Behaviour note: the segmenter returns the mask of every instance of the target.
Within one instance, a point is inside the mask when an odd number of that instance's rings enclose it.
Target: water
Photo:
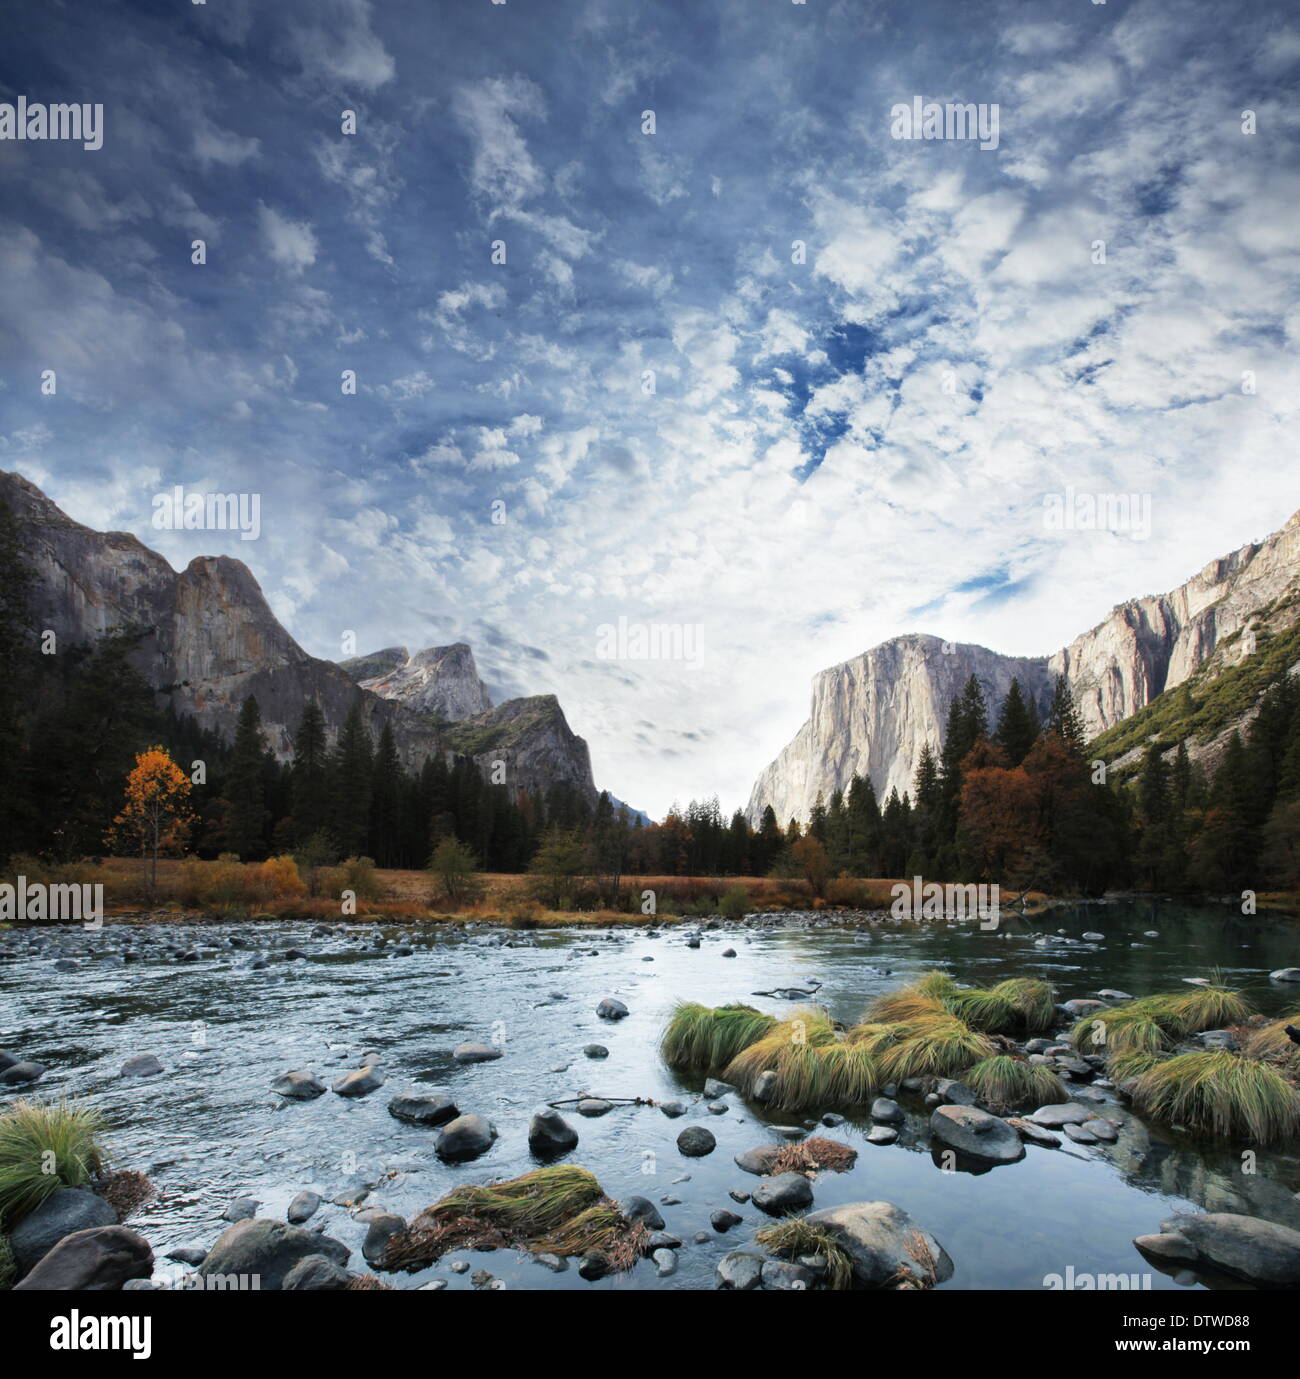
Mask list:
[[[1124,904],[1057,912],[1033,922],[1047,933],[1105,932],[1106,943],[1035,947],[1033,925],[1009,921],[998,935],[964,925],[709,930],[698,951],[685,947],[685,930],[511,934],[437,930],[413,941],[414,955],[394,958],[374,949],[371,927],[312,938],[309,924],[0,933],[0,1045],[49,1067],[38,1093],[81,1097],[106,1115],[114,1163],[148,1172],[161,1194],[133,1220],[160,1257],[178,1244],[210,1244],[224,1227],[220,1214],[236,1195],[260,1199],[260,1215],[282,1219],[291,1197],[308,1187],[329,1199],[360,1179],[378,1183],[367,1203],[410,1217],[458,1183],[513,1176],[533,1167],[525,1130],[536,1105],[582,1093],[690,1101],[689,1116],[671,1120],[654,1107],[621,1107],[596,1120],[564,1111],[582,1138],[570,1160],[591,1169],[611,1195],[679,1196],[681,1204],[660,1207],[670,1231],[684,1241],[676,1275],[661,1280],[648,1260],[630,1273],[587,1284],[573,1269],[557,1275],[515,1251],[452,1254],[422,1273],[389,1277],[402,1288],[445,1277],[452,1289],[472,1286],[448,1265],[463,1258],[514,1288],[710,1288],[723,1254],[748,1247],[767,1218],[726,1195],[759,1182],[733,1165],[734,1153],[778,1138],[757,1111],[735,1101],[724,1116],[708,1114],[694,1082],[663,1067],[656,1044],[675,1000],[744,1001],[782,1015],[795,1007],[751,992],[822,981],[819,998],[838,1019],[854,1022],[869,999],[935,966],[964,982],[987,984],[1012,975],[1047,976],[1065,1000],[1111,986],[1140,996],[1218,971],[1270,1016],[1300,1009],[1300,990],[1268,982],[1270,969],[1300,964],[1300,930],[1291,924],[1169,904]],[[1238,1152],[1144,1124],[1117,1101],[1103,1111],[1124,1124],[1116,1146],[1028,1148],[1024,1161],[977,1174],[941,1171],[924,1143],[925,1108],[904,1098],[910,1116],[898,1145],[871,1146],[859,1121],[824,1132],[860,1149],[854,1169],[816,1179],[815,1206],[881,1198],[902,1206],[943,1244],[956,1265],[948,1289],[1042,1289],[1049,1274],[1146,1274],[1153,1289],[1184,1287],[1145,1262],[1130,1243],[1178,1210],[1238,1210],[1300,1228],[1300,1162],[1295,1153],[1260,1153],[1252,1174]],[[432,1153],[436,1132],[406,1125],[386,1113],[392,1095],[437,1089],[495,1122],[501,1139],[477,1162],[446,1167]],[[268,1087],[281,1072],[307,1066],[327,1084],[373,1050],[383,1054],[387,1085],[366,1098],[283,1103]],[[330,1204],[310,1221],[351,1246],[357,1271],[365,1226]],[[227,947],[232,934],[271,950],[300,945],[309,958],[250,970],[250,952]],[[719,1144],[709,1158],[684,1160],[674,1144],[682,1127],[705,1123]],[[504,1039],[506,1055],[496,1062],[457,1066],[449,1055],[459,1042]],[[136,1053],[155,1053],[167,1070],[155,1078],[120,1079],[121,1062]],[[605,995],[624,1000],[632,1014],[616,1024],[597,1018],[594,1007]],[[709,1214],[734,1209],[745,1222],[722,1236],[710,1230]],[[180,963],[163,945],[201,948],[200,960]],[[57,973],[52,960],[66,952],[83,965]],[[603,1062],[582,1056],[593,1041],[610,1049]],[[142,959],[124,967],[118,954],[129,945]]]

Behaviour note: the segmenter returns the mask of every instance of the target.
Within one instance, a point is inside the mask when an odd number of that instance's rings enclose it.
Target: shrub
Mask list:
[[[264,861],[256,866],[252,885],[259,893],[259,899],[268,898],[276,900],[297,899],[307,894],[307,887],[300,877],[297,862],[293,856],[281,855]]]
[[[1166,1123],[1222,1137],[1240,1137],[1262,1145],[1292,1139],[1300,1129],[1300,1114],[1294,1089],[1269,1065],[1221,1049],[1184,1053],[1156,1063],[1138,1076],[1132,1089],[1132,1101],[1137,1109]]]
[[[351,891],[357,900],[363,902],[372,902],[383,898],[384,891],[376,873],[375,862],[371,858],[354,856],[346,859],[328,873],[325,889],[331,895],[341,897],[344,891]]]
[[[102,1117],[95,1111],[75,1107],[66,1102],[43,1104],[21,1099],[0,1115],[0,1223],[9,1228],[61,1187],[82,1187],[102,1168],[103,1152],[99,1137],[103,1127]]]
[[[485,892],[485,885],[477,875],[478,862],[473,852],[453,835],[447,834],[440,839],[429,863],[429,869],[439,881],[440,895],[453,905],[472,903],[481,898]]]
[[[744,886],[734,885],[725,891],[718,903],[718,913],[725,918],[735,921],[741,919],[750,910],[750,897]]]

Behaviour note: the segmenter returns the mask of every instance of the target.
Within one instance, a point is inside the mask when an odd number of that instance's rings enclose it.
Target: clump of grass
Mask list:
[[[573,1165],[554,1165],[490,1186],[467,1185],[456,1188],[426,1210],[389,1241],[384,1253],[384,1268],[409,1271],[427,1266],[449,1251],[460,1248],[485,1249],[516,1247],[565,1255],[595,1253],[605,1254],[613,1269],[627,1268],[638,1256],[645,1228],[624,1221],[617,1205],[606,1196],[597,1179],[589,1171]]]
[[[1015,1028],[1020,1022],[1019,1010],[1009,997],[996,991],[977,988],[964,988],[951,994],[942,1001],[944,1009],[961,1020],[971,1028],[985,1033],[996,1033]]]
[[[997,1054],[980,1061],[962,1075],[962,1079],[987,1106],[1004,1111],[1031,1105],[1036,1109],[1040,1106],[1068,1100],[1066,1090],[1059,1078],[1049,1067],[1031,1063],[1008,1054]]]
[[[1203,1031],[1241,1022],[1252,1013],[1249,1005],[1240,994],[1217,985],[1191,987],[1185,991],[1146,998],[1141,1004],[1147,1004],[1167,1034],[1179,1038]]]
[[[1078,1051],[1086,1053],[1102,1053],[1114,1057],[1132,1052],[1154,1053],[1170,1048],[1172,1042],[1154,1011],[1150,1007],[1135,1002],[1128,1005],[1098,1012],[1079,1019],[1069,1033],[1068,1040]]]
[[[772,1175],[788,1172],[806,1173],[825,1170],[843,1172],[852,1167],[857,1157],[857,1151],[850,1146],[819,1136],[812,1136],[805,1140],[784,1145],[767,1171]]]
[[[943,1000],[959,990],[953,979],[944,972],[935,970],[925,974],[916,981],[880,996],[869,1005],[862,1018],[863,1024],[892,1024],[939,1012],[943,1009]]]
[[[0,1115],[0,1222],[9,1228],[61,1187],[83,1187],[103,1166],[103,1150],[99,1138],[104,1121],[97,1112],[64,1102],[44,1104],[21,1099]]]
[[[1024,1030],[1029,1033],[1038,1033],[1052,1028],[1056,1022],[1056,994],[1050,983],[1037,978],[1011,978],[998,983],[991,990],[1011,1003]]]
[[[0,1232],[0,1291],[7,1290],[11,1288],[17,1277],[17,1268],[8,1237]]]
[[[876,1061],[867,1048],[843,1040],[818,1048],[816,1052],[819,1068],[821,1100],[818,1104],[846,1107],[858,1106],[866,1103],[881,1085]]]
[[[1118,1083],[1126,1082],[1138,1077],[1164,1060],[1164,1054],[1134,1049],[1111,1057],[1108,1061],[1108,1072],[1112,1080]]]
[[[884,1050],[879,1059],[880,1076],[886,1081],[893,1082],[916,1076],[957,1077],[973,1064],[992,1056],[996,1050],[993,1042],[983,1033],[973,1030],[962,1020],[948,1014],[939,1014],[909,1022],[905,1036]]]
[[[750,1091],[756,1078],[765,1071],[772,1070],[795,1077],[806,1071],[808,1051],[836,1042],[838,1036],[827,1011],[815,1008],[797,1010],[791,1017],[774,1025],[761,1037],[741,1050],[726,1066],[723,1076],[746,1094]]]
[[[846,1290],[851,1287],[853,1275],[852,1259],[836,1236],[827,1229],[810,1224],[805,1218],[789,1217],[781,1221],[764,1227],[757,1232],[755,1238],[758,1243],[770,1252],[783,1258],[792,1259],[807,1255],[819,1255],[826,1263],[825,1285],[832,1290]]]
[[[344,1286],[344,1291],[394,1291],[392,1285],[383,1282],[371,1273],[357,1276],[352,1276]]]
[[[1241,1137],[1262,1145],[1292,1138],[1300,1131],[1300,1107],[1294,1090],[1272,1066],[1223,1050],[1206,1050],[1180,1054],[1156,1063],[1138,1076],[1132,1090],[1132,1100],[1137,1109],[1159,1120],[1223,1138]]]
[[[1295,1026],[1300,1024],[1300,1013],[1268,1023],[1257,1029],[1239,1031],[1244,1053],[1250,1057],[1266,1061],[1291,1072],[1300,1067],[1300,1046],[1292,1042],[1285,1031],[1287,1025]]]
[[[772,1032],[777,1023],[774,1017],[742,1004],[726,1005],[712,1009],[697,1002],[677,1004],[661,1042],[661,1052],[669,1066],[681,1070],[707,1072],[724,1067],[744,1049]]]

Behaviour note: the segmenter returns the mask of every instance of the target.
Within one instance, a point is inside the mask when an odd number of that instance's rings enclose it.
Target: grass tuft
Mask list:
[[[1035,1109],[1044,1105],[1062,1102],[1068,1099],[1065,1087],[1057,1075],[1047,1066],[1030,1063],[1023,1059],[1006,1054],[998,1054],[982,1060],[963,1074],[961,1079],[989,1107],[1003,1112],[1030,1106]]]
[[[956,1016],[940,1013],[899,1026],[900,1038],[885,1049],[879,1058],[880,1075],[884,1081],[893,1082],[917,1076],[958,1077],[973,1064],[990,1057],[995,1053],[995,1045],[985,1034],[974,1030]]]
[[[1293,1088],[1270,1065],[1223,1050],[1186,1052],[1156,1063],[1138,1076],[1131,1093],[1136,1109],[1167,1123],[1224,1138],[1245,1138],[1257,1144],[1275,1143],[1295,1137],[1300,1128],[1300,1103]]]
[[[755,1238],[758,1244],[777,1256],[792,1260],[804,1255],[818,1255],[825,1261],[827,1268],[825,1284],[831,1290],[846,1290],[851,1287],[853,1275],[852,1260],[842,1244],[834,1234],[827,1229],[810,1224],[803,1217],[789,1217],[781,1221],[764,1227],[757,1232]]]
[[[99,1137],[104,1123],[99,1113],[63,1102],[49,1104],[20,1099],[0,1115],[0,1224],[9,1229],[60,1187],[81,1187],[100,1172],[103,1162],[103,1152]]]
[[[775,1017],[762,1013],[747,1005],[739,1004],[710,1008],[696,1002],[678,1003],[661,1042],[661,1051],[665,1061],[672,1068],[685,1071],[710,1072],[726,1066],[744,1049],[770,1033],[776,1025]]]

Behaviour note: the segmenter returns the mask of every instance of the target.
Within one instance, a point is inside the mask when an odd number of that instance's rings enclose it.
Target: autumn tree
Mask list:
[[[142,858],[151,855],[150,892],[156,888],[157,860],[160,852],[176,850],[182,846],[195,819],[189,805],[191,782],[162,747],[153,746],[139,753],[126,781],[124,807],[114,820],[108,840],[110,846],[139,847]]]
[[[829,873],[829,865],[826,850],[821,841],[809,833],[794,843],[791,848],[792,857],[801,874],[808,884],[814,896],[819,898],[824,896]]]

